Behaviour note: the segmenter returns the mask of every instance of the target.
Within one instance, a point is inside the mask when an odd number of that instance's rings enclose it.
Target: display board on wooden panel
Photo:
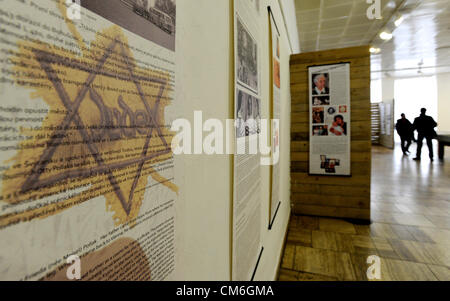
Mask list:
[[[383,146],[394,150],[395,144],[395,121],[394,117],[395,99],[385,100],[379,104],[380,114],[380,124],[381,128],[380,143]]]
[[[261,126],[261,118],[260,51],[261,43],[259,27],[259,10],[258,1],[234,0],[234,46],[235,68],[235,95],[234,108],[236,131],[236,147],[233,168],[233,195],[232,240],[232,280],[239,281],[248,281],[252,279],[261,253],[261,172],[260,165],[261,157],[259,152],[250,152],[248,146],[258,144]]]
[[[370,57],[369,46],[354,47],[291,55],[291,87],[292,107],[291,130],[291,198],[293,205],[293,213],[298,214],[370,220],[371,158],[370,90]],[[309,78],[309,67],[323,65],[325,61],[329,64],[350,63],[351,119],[351,176],[338,177],[309,174],[309,167],[310,137],[313,130],[310,121],[312,114],[310,110],[312,103],[311,95],[312,85]],[[333,94],[333,83],[328,93]]]
[[[176,0],[168,0],[155,2],[114,0],[81,1],[82,7],[71,1],[44,0],[40,1],[4,1],[1,8],[9,14],[2,17],[11,20],[2,24],[1,61],[8,61],[0,84],[2,120],[1,125],[5,135],[11,138],[0,140],[1,177],[0,186],[0,280],[172,280],[175,269],[176,245],[175,235],[177,226],[175,211],[178,189],[174,177],[176,168],[171,149],[172,132],[168,130],[177,110],[175,95],[175,36]],[[165,16],[157,22],[154,15]]]
[[[309,165],[309,174],[314,175],[343,176],[351,176],[351,121],[350,92],[350,63],[342,63],[333,65],[313,66],[308,68],[309,72],[309,105],[310,123],[309,132],[310,142]]]
[[[273,15],[273,14],[269,6],[268,10],[269,18],[269,31],[270,35],[269,39],[271,60],[272,63],[271,68],[272,72],[271,81],[271,89],[270,112],[272,122],[271,125],[271,131],[272,139],[271,141],[272,153],[276,159],[271,166],[271,190],[269,212],[269,229],[271,229],[275,220],[276,215],[281,203],[280,194],[280,165],[279,154],[281,153],[280,148],[280,129],[281,107],[280,101],[281,95],[281,72],[280,68],[281,54],[280,36],[279,29]]]

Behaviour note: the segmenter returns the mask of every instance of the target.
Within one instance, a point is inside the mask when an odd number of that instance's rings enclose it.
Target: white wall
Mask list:
[[[395,99],[394,98],[395,96],[395,90],[394,88],[395,84],[395,80],[396,79],[388,77],[390,78],[383,78],[382,81],[382,99],[379,101]]]
[[[264,7],[270,5],[281,36],[281,86],[281,117],[280,124],[281,136],[280,140],[281,178],[280,182],[281,200],[282,202],[274,224],[272,230],[268,231],[269,194],[270,196],[269,186],[270,176],[268,168],[263,171],[263,182],[268,184],[262,186],[262,208],[263,212],[262,233],[262,243],[264,247],[263,255],[259,264],[258,270],[255,276],[255,280],[275,280],[278,264],[282,255],[282,248],[289,219],[291,206],[290,205],[290,124],[291,108],[290,85],[290,68],[289,63],[291,54],[289,44],[288,35],[286,28],[283,24],[283,16],[278,1],[274,0],[270,1],[261,1],[261,3],[267,3]],[[262,89],[262,99],[265,100],[269,99],[269,86],[270,82],[269,65],[269,59],[272,55],[269,49],[268,20],[266,12],[262,11],[261,26],[264,28],[262,38],[262,57],[267,59],[262,63],[262,87],[267,87]],[[269,103],[266,101],[267,112],[269,112]]]
[[[292,50],[292,54],[296,54],[300,53],[300,47],[298,27],[297,23],[295,3],[294,0],[278,0],[282,11],[285,22],[289,40],[291,49]]]
[[[230,280],[230,271],[232,182],[232,156],[178,156],[175,160],[177,167],[176,181],[180,187],[179,201],[177,205],[178,241],[176,280]],[[181,109],[179,113],[180,117],[189,119],[192,123],[195,109],[203,111],[203,119],[214,118],[223,120],[233,117],[232,104],[234,100],[233,82],[232,47],[233,36],[232,23],[231,0],[196,0],[194,6],[192,0],[177,0],[177,40],[176,44],[177,66],[177,98],[176,103]],[[262,169],[263,188],[261,192],[262,216],[261,228],[264,251],[255,279],[260,280],[275,280],[278,265],[290,213],[290,182],[289,178],[290,130],[289,48],[285,26],[280,26],[283,46],[282,73],[282,116],[281,125],[282,203],[273,230],[268,230],[269,190],[269,169]],[[282,24],[283,20],[278,1],[274,0],[261,0],[261,23],[263,35],[261,42],[262,92],[263,114],[269,113],[269,60],[267,3],[270,3],[277,23]]]
[[[378,103],[382,101],[383,100],[382,95],[382,81],[381,79],[377,79],[375,80],[371,80],[371,103]]]
[[[230,171],[230,159],[225,156],[176,156],[175,161],[177,174],[176,179],[180,185],[179,200],[177,207],[178,253],[176,280],[229,280],[229,239],[230,231],[229,218],[231,193],[229,185]],[[229,82],[230,75],[229,38],[230,22],[229,13],[229,1],[196,0],[194,6],[190,0],[177,0],[176,77],[177,92],[176,101],[181,108],[179,117],[188,119],[193,124],[194,110],[202,110],[205,118],[225,119],[229,117],[229,103],[230,99]]]
[[[438,127],[439,131],[450,131],[450,73],[437,74],[438,99]]]

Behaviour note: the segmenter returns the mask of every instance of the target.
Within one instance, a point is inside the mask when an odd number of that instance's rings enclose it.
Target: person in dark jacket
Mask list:
[[[414,120],[413,127],[415,131],[416,129],[418,133],[417,150],[417,156],[413,159],[417,161],[421,160],[421,152],[423,144],[423,140],[425,137],[427,144],[429,151],[429,156],[432,162],[433,160],[433,148],[432,139],[437,137],[437,135],[434,129],[437,125],[435,121],[431,116],[427,116],[426,113],[427,110],[424,107],[421,111],[421,115]]]
[[[398,120],[396,124],[396,128],[397,132],[401,139],[401,145],[402,151],[404,155],[408,155],[410,145],[411,145],[414,134],[413,126],[410,121],[406,118],[405,114],[401,114],[402,118]]]

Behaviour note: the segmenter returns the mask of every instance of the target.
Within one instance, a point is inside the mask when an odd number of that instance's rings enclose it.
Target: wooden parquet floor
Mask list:
[[[444,162],[436,161],[432,163],[428,160],[426,145],[421,163],[413,161],[415,146],[411,146],[412,156],[404,157],[398,147],[393,151],[378,147],[373,147],[372,178],[372,225],[360,225],[338,219],[302,216],[291,216],[288,235],[279,276],[279,281],[368,281],[367,274],[368,267],[367,258],[372,255],[377,255],[381,262],[381,281],[450,280],[450,159],[448,155]]]

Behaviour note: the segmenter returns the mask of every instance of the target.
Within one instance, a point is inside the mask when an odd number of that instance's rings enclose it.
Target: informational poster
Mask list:
[[[1,1],[0,77],[0,160],[0,280],[171,280],[175,269],[175,233],[176,229],[175,206],[178,190],[174,177],[174,163],[170,145],[173,135],[169,130],[175,106],[175,36],[176,0],[98,0],[80,1],[51,0],[27,1]]]
[[[379,103],[380,113],[380,121],[381,135],[387,135],[387,134],[386,127],[387,129],[386,123],[387,125],[386,118],[386,107],[384,103]]]
[[[251,152],[249,145],[257,145],[260,133],[261,119],[260,74],[260,42],[258,26],[258,11],[253,2],[245,0],[235,0],[234,22],[235,34],[235,102],[236,152],[234,159],[233,200],[232,247],[232,280],[239,281],[248,281],[252,279],[258,260],[261,248],[261,205],[260,201],[261,177],[259,152]]]
[[[279,129],[281,114],[281,106],[280,102],[281,94],[280,87],[281,89],[281,80],[280,63],[281,59],[280,42],[280,36],[278,27],[274,19],[272,12],[269,7],[270,31],[270,40],[272,64],[272,79],[271,77],[272,85],[271,114],[272,126],[272,153],[280,153],[280,127]],[[271,166],[271,193],[269,211],[270,209],[269,218],[270,216],[269,224],[269,228],[271,228],[274,222],[280,203],[280,160],[277,160],[274,165]]]
[[[391,104],[387,103],[385,109],[386,130],[386,135],[391,136],[392,122],[392,115]]]
[[[395,102],[394,99],[388,99],[379,103],[380,113],[380,125],[381,131],[380,140],[380,144],[385,147],[393,149],[395,146],[395,136],[394,138],[395,124],[393,110]]]
[[[350,95],[350,63],[341,63],[343,64],[328,65],[309,67],[310,103],[310,161],[309,172],[316,175],[347,176],[351,176],[351,118]]]

